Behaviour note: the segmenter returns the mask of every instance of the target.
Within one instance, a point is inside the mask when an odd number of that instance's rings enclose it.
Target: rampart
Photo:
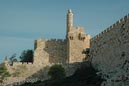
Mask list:
[[[68,11],[67,20],[67,29],[66,38],[65,40],[61,39],[42,39],[42,38],[35,40],[34,47],[34,56],[32,65],[31,63],[14,62],[13,65],[11,62],[11,65],[7,63],[6,65],[10,74],[11,74],[11,78],[10,76],[7,81],[11,81],[11,83],[14,83],[18,78],[16,77],[21,77],[20,80],[21,81],[28,81],[25,79],[33,79],[37,78],[40,79],[40,78],[44,80],[49,78],[47,74],[48,71],[51,65],[52,66],[54,64],[62,64],[64,67],[66,71],[66,75],[68,76],[73,74],[75,71],[81,65],[80,61],[81,62],[87,58],[85,54],[83,54],[84,49],[89,48],[90,46],[89,39],[90,41],[90,36],[84,32],[84,31],[83,27],[74,27],[73,24],[73,15],[71,10]]]
[[[5,61],[4,64],[6,67],[15,67],[21,65],[33,65],[33,63],[31,62],[18,62],[20,61],[15,62],[11,62]]]
[[[109,33],[110,35],[110,32],[114,30],[115,29],[120,30],[118,29],[122,29],[122,28],[118,26],[123,26],[121,25],[125,26],[125,23],[129,21],[129,14],[125,16],[112,25],[97,35],[95,37],[91,38],[91,42],[93,43],[93,41],[97,41],[100,37],[101,39],[101,35],[102,36]]]
[[[128,67],[127,66],[125,70],[124,68],[126,64],[127,65],[128,60],[129,62],[129,13],[128,15],[121,19],[111,26],[105,30],[103,31],[99,34],[91,39],[91,58],[93,65],[94,63],[95,68],[99,68],[97,69],[102,70],[102,73],[103,77],[108,78],[116,77],[115,78],[116,81],[119,77],[123,76],[127,76],[123,74],[127,74],[126,73],[119,71],[121,70],[123,71],[128,69]],[[115,85],[113,86],[117,86],[119,85]],[[120,74],[115,74],[118,73]],[[113,81],[112,79],[111,81]],[[109,81],[108,83],[110,83]],[[119,72],[116,72],[117,71]]]
[[[52,63],[65,63],[67,59],[66,55],[67,57],[66,48],[66,40],[60,39],[49,39],[51,40],[45,39],[39,39],[35,41],[35,48],[34,59],[34,63],[40,64],[40,65]]]

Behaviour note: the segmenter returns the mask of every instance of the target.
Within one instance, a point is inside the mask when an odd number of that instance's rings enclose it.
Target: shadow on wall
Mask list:
[[[45,42],[45,48],[43,50],[47,52],[49,55],[49,63],[66,63],[67,61],[67,50],[66,52],[67,48],[66,50],[67,46],[66,40],[59,39],[55,40],[57,39],[51,39],[53,40],[49,40]]]
[[[26,80],[34,80],[37,81],[35,80],[40,81],[41,81],[49,79],[49,77],[47,73],[48,73],[50,66],[46,66],[44,67],[43,67],[33,74],[26,78]],[[30,82],[31,82],[32,81],[30,81]]]
[[[48,75],[49,68],[53,65],[51,64],[52,65],[45,66],[41,68],[34,73],[29,76],[22,81],[20,82],[15,81],[17,82],[12,83],[13,85],[17,84],[18,86],[18,84],[22,86],[21,84],[31,83],[39,81],[40,82],[41,81],[48,80],[50,77]],[[62,65],[65,69],[66,75],[69,76],[73,75],[77,69],[81,67],[81,65],[82,65],[86,62],[81,63],[81,62],[76,63],[78,62],[74,63],[73,63]]]

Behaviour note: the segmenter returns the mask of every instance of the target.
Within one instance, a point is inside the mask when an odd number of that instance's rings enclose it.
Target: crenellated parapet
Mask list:
[[[35,40],[34,43],[34,54],[33,63],[25,62],[9,62],[11,63],[6,62],[6,65],[11,74],[13,74],[13,76],[22,76],[24,79],[29,78],[31,78],[30,79],[34,77],[39,78],[37,79],[43,78],[43,80],[48,79],[48,77],[47,75],[49,67],[54,64],[61,64],[65,67],[67,76],[68,75],[72,75],[75,71],[78,67],[79,68],[80,63],[78,64],[75,63],[79,62],[83,62],[82,61],[87,59],[86,55],[81,52],[85,51],[83,50],[90,47],[90,37],[89,35],[85,33],[84,28],[80,26],[76,27],[73,24],[73,14],[71,9],[69,9],[67,15],[67,20],[66,29],[67,27],[66,34],[66,39],[46,39],[40,38]],[[14,80],[10,79],[13,81],[16,81]],[[71,63],[73,64],[70,64]]]
[[[35,44],[34,49],[41,47],[39,48],[41,48],[45,47],[46,43],[53,44],[58,44],[56,45],[61,44],[67,43],[66,42],[66,40],[64,39],[44,39],[40,38],[40,39],[35,40]]]
[[[18,66],[33,66],[33,63],[31,62],[21,62],[17,61],[19,62],[6,62],[4,63],[7,68],[14,68]]]
[[[65,43],[67,41],[64,39],[50,39],[46,41],[49,41],[47,42],[58,43]]]
[[[68,32],[67,38],[70,40],[79,39],[77,40],[82,40],[82,41],[87,37],[85,36],[89,35],[84,32],[84,28],[79,26],[77,27],[71,27],[71,31]]]
[[[67,28],[66,39],[42,39],[42,38],[35,40],[35,45],[34,60],[34,64],[41,64],[41,65],[45,63],[45,64],[54,63],[67,63],[68,61],[71,62],[78,62],[82,61],[85,57],[86,56],[82,54],[82,52],[85,48],[89,48],[90,46],[90,37],[89,35],[85,33],[84,28],[80,26],[76,27],[73,24],[73,15],[72,10],[68,10],[67,17]]]
[[[118,86],[119,83],[128,81],[128,79],[124,81],[121,80],[124,78],[119,78],[125,76],[127,77],[125,78],[129,78],[128,74],[128,70],[129,52],[129,14],[128,14],[112,25],[97,35],[91,39],[90,44],[90,58],[92,59],[92,63],[95,68],[99,70],[102,70],[98,73],[104,78],[106,82],[104,82],[103,86],[105,86],[107,83],[107,86],[112,86],[110,85]],[[122,84],[120,85],[122,86]],[[124,83],[123,85],[125,85]],[[116,78],[113,78],[114,77]]]
[[[35,40],[35,42],[47,42],[45,41],[52,42],[66,42],[66,40],[64,39],[44,39],[40,38],[40,39]]]
[[[121,27],[125,22],[129,21],[129,14],[125,16],[112,25],[103,31],[101,32],[97,35],[95,37],[91,38],[91,42],[94,41],[95,41],[104,35],[109,33],[114,29],[120,29],[120,25]]]

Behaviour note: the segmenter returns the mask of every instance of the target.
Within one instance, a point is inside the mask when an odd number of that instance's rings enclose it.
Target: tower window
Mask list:
[[[121,56],[124,57],[125,56],[125,52],[122,52]]]
[[[73,40],[73,38],[74,37],[70,36],[70,40]]]

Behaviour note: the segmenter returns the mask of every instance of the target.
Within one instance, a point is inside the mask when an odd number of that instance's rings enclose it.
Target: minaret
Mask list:
[[[67,15],[67,33],[68,33],[73,25],[73,14],[71,9],[69,9]]]

